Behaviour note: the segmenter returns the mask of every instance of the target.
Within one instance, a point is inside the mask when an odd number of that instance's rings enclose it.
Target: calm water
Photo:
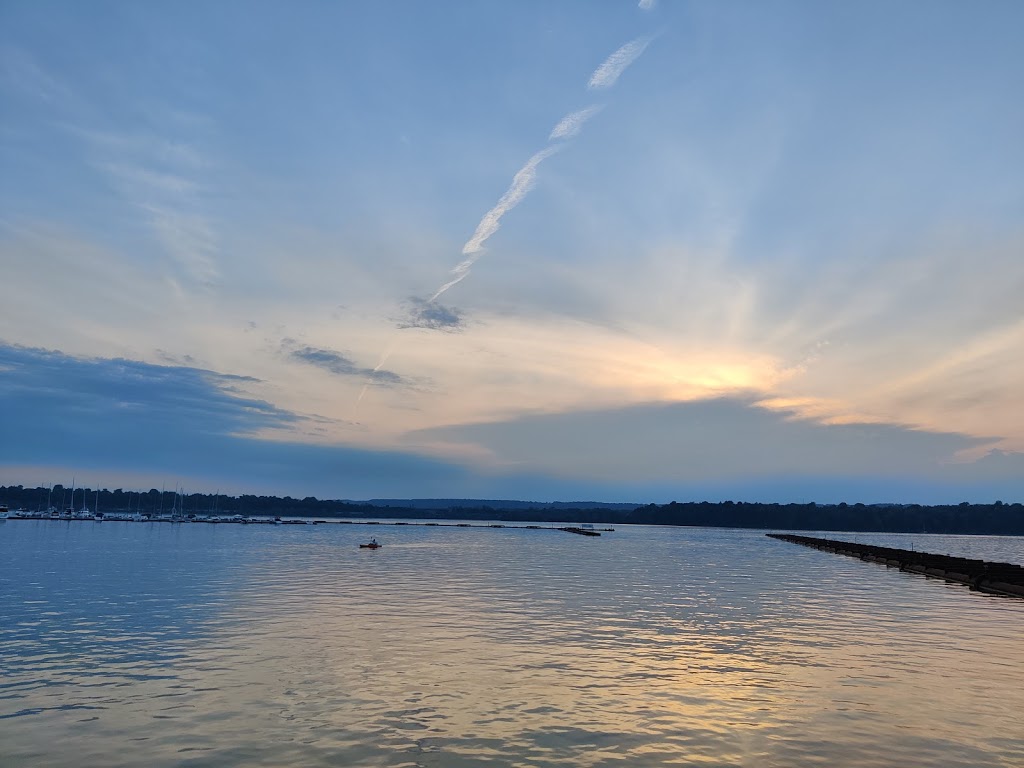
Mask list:
[[[1024,766],[1024,600],[993,597],[891,569],[768,539],[759,532],[628,527],[595,540],[554,531],[344,526],[237,526],[13,521],[0,525],[0,759],[3,766],[613,766],[680,765],[778,766]],[[1021,539],[913,536],[915,548],[1024,562]],[[849,539],[907,546],[908,537],[849,535]],[[360,551],[355,545],[372,532],[386,544],[380,552]]]

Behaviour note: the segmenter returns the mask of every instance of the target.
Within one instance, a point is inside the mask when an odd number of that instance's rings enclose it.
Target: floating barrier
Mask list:
[[[963,584],[975,590],[993,594],[1016,597],[1024,597],[1024,567],[1015,564],[994,562],[835,540],[788,534],[766,534],[768,537],[881,564],[908,572],[942,579],[948,582]]]
[[[337,519],[333,520],[317,519],[313,520],[291,519],[282,520],[264,516],[254,517],[237,516],[233,517],[204,516],[198,517],[174,517],[162,516],[156,517],[140,516],[136,518],[121,513],[113,513],[106,516],[107,521],[128,522],[176,523],[190,524],[203,523],[260,524],[311,525],[341,524],[346,525],[402,526],[448,527],[563,531],[588,536],[600,536],[600,532],[614,532],[614,528],[600,528],[562,527],[531,524],[445,522],[423,521],[425,522]],[[15,516],[8,519],[35,520],[51,520],[61,522],[93,522],[93,517],[85,518],[51,517],[47,515],[29,513]]]

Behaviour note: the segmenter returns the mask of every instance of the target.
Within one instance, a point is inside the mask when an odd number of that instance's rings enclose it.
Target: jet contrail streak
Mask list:
[[[366,380],[356,402],[357,408],[366,393],[373,375],[381,369],[393,352],[397,343],[397,339],[390,342],[377,365],[373,368],[372,372],[368,375]]]
[[[484,243],[499,229],[502,217],[524,199],[535,183],[537,168],[542,161],[559,151],[561,146],[557,145],[548,147],[534,154],[515,175],[510,186],[494,207],[483,216],[471,238],[463,245],[462,254],[466,257],[451,272],[454,278],[441,286],[429,300],[435,300],[453,286],[465,278],[471,268],[482,254]]]
[[[593,73],[588,83],[588,89],[604,89],[613,86],[622,73],[639,57],[653,40],[651,36],[637,38],[623,45],[609,56]]]
[[[499,230],[503,216],[523,201],[535,184],[538,166],[546,159],[560,150],[567,140],[577,136],[586,122],[604,107],[598,104],[569,113],[556,124],[549,136],[549,140],[562,142],[547,147],[534,154],[514,176],[510,186],[495,205],[482,217],[470,239],[464,245],[461,252],[464,258],[450,273],[452,277],[438,288],[428,301],[433,302],[467,277],[473,266],[482,255],[485,242]],[[592,74],[586,86],[590,89],[604,89],[612,87],[625,70],[642,55],[655,36],[647,36],[634,39],[613,52]],[[397,342],[392,341],[375,368],[368,375],[356,402],[357,409],[373,380],[373,375],[379,371],[391,355]],[[639,0],[639,8],[650,11],[656,0]]]
[[[549,140],[561,140],[573,138],[579,134],[585,122],[602,110],[603,105],[595,105],[573,112],[565,116],[554,128],[549,136]]]

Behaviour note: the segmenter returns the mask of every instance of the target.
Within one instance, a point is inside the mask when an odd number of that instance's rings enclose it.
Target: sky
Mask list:
[[[1024,5],[1014,0],[827,3],[705,0],[309,3],[260,2],[162,3],[1,0],[0,16],[0,483],[167,487],[351,499],[417,497],[656,502],[695,500],[946,503],[1024,501]]]

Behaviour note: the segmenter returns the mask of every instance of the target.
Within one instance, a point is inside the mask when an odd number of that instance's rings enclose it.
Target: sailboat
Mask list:
[[[178,506],[179,495],[180,491],[177,485],[176,486],[173,498],[172,507],[169,514],[160,514],[159,519],[163,521],[177,521],[180,517],[181,513]]]
[[[48,517],[52,517],[56,516],[56,510],[52,503],[52,495],[53,487],[52,483],[48,486],[47,497],[47,506],[45,511],[44,516]]]
[[[141,522],[147,519],[141,512],[141,493],[140,495],[139,501],[134,513],[131,514],[131,520],[134,522]],[[131,506],[129,502],[129,513],[131,513]]]
[[[76,518],[81,519],[89,519],[94,517],[93,513],[89,509],[87,505],[87,489],[83,487],[82,491],[83,495],[83,505],[80,511],[76,514]]]
[[[74,503],[76,487],[75,484],[75,479],[73,476],[73,483],[71,493],[70,505],[65,508],[64,512],[61,516],[69,519],[74,517]]]

